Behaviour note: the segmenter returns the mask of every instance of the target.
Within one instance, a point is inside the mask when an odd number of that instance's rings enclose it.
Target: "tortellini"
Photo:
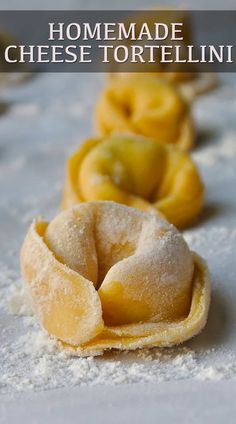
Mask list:
[[[113,202],[105,201],[96,201],[80,204],[59,214],[50,223],[39,221],[32,222],[21,250],[21,262],[22,272],[28,284],[34,307],[43,328],[61,342],[63,346],[73,348],[79,355],[97,355],[108,349],[114,348],[123,350],[157,346],[169,346],[181,343],[198,333],[205,326],[210,300],[210,278],[206,263],[196,254],[191,252],[181,235],[172,225],[154,215]]]
[[[169,8],[165,5],[154,9],[140,12],[139,10],[126,18],[127,28],[130,22],[135,22],[136,26],[136,37],[135,44],[142,48],[148,43],[145,38],[140,40],[138,36],[141,28],[145,22],[151,30],[156,22],[161,22],[167,26],[169,30],[167,37],[164,41],[164,44],[173,48],[180,47],[181,51],[181,59],[187,62],[176,62],[171,49],[168,56],[169,62],[162,63],[160,50],[158,48],[154,50],[154,63],[149,57],[144,57],[145,63],[140,62],[132,63],[128,62],[119,64],[113,60],[111,63],[111,69],[110,78],[119,78],[131,72],[137,72],[149,74],[170,82],[174,82],[187,100],[192,100],[196,96],[204,93],[213,89],[217,86],[218,82],[215,74],[211,72],[201,72],[201,67],[196,63],[187,63],[188,56],[187,45],[194,45],[191,20],[191,12],[178,9]],[[177,38],[182,37],[184,38],[176,40],[172,38],[171,22],[182,22],[181,34],[177,34]],[[128,48],[134,41],[129,37],[121,42]],[[161,43],[155,40],[154,45]]]
[[[157,140],[135,135],[126,135],[122,134],[86,140],[69,159],[67,166],[67,172],[62,205],[64,209],[81,201],[102,200],[111,200],[148,211],[156,213],[161,212],[170,222],[179,227],[184,227],[193,221],[202,208],[204,193],[204,188],[196,166],[188,154],[172,146],[164,145]]]
[[[114,133],[130,132],[155,138],[164,144],[173,144],[178,146],[184,150],[188,150],[192,147],[195,135],[193,122],[191,116],[188,104],[184,98],[172,84],[153,76],[147,75],[128,75],[115,79],[109,83],[101,94],[96,107],[96,116],[97,126],[102,135],[107,135]]]
[[[10,59],[15,61],[18,63],[8,63],[5,59],[4,61],[5,49],[10,45],[17,45],[17,40],[10,34],[4,30],[0,28],[0,87],[5,86],[17,84],[22,82],[26,80],[32,76],[30,68],[28,64],[24,63],[19,63],[19,55],[16,48],[11,50]]]

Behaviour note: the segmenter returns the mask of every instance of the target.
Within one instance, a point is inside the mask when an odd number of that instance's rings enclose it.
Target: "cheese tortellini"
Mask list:
[[[191,12],[171,8],[165,5],[154,9],[155,10],[137,11],[127,17],[125,21],[127,29],[131,22],[135,22],[136,36],[135,45],[139,45],[142,50],[147,43],[146,38],[139,39],[139,32],[144,23],[147,24],[152,36],[154,36],[154,28],[156,22],[162,22],[168,29],[167,37],[164,41],[165,45],[172,47],[168,53],[168,62],[162,63],[160,49],[154,49],[153,57],[151,61],[148,54],[143,54],[144,64],[142,61],[121,63],[116,62],[110,58],[111,64],[111,69],[110,78],[119,78],[124,76],[131,72],[135,73],[149,74],[173,83],[177,86],[186,99],[191,101],[196,96],[202,94],[215,88],[218,82],[215,74],[211,72],[202,72],[197,63],[187,63],[188,57],[187,45],[194,45],[191,18]],[[182,22],[181,34],[177,34],[177,39],[173,39],[172,35],[171,24],[174,22]],[[181,48],[181,59],[186,62],[176,62],[173,52],[175,47]],[[134,42],[132,37],[128,37],[121,42],[128,48]],[[153,41],[154,45],[159,43],[159,41]]]
[[[80,204],[59,214],[49,223],[41,221],[32,222],[21,250],[21,262],[22,272],[28,284],[34,307],[43,328],[61,342],[63,346],[73,348],[79,355],[97,355],[108,349],[114,348],[123,350],[157,346],[169,346],[181,343],[198,333],[205,326],[210,298],[210,279],[206,263],[196,254],[191,252],[181,235],[175,228],[155,215],[109,201],[96,201]]]
[[[184,150],[188,150],[192,147],[195,135],[193,123],[188,105],[184,98],[172,84],[153,76],[147,75],[127,75],[111,81],[101,94],[96,107],[96,118],[98,128],[103,135],[107,135],[114,133],[130,132],[155,138],[164,144],[173,144],[178,146]]]
[[[187,153],[168,145],[164,145],[156,140],[134,135],[114,135],[109,137],[90,139],[82,144],[76,152],[69,158],[67,166],[67,173],[62,204],[65,209],[81,201],[102,200],[111,200],[148,211],[156,213],[161,212],[172,223],[179,227],[183,227],[192,222],[202,208],[204,188],[196,166]]]

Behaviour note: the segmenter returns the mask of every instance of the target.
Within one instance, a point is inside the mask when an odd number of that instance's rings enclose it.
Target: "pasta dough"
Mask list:
[[[148,63],[148,57],[144,63],[130,63],[120,64],[112,61],[110,77],[115,78],[119,78],[125,76],[128,70],[131,77],[130,71],[146,73],[151,75],[173,83],[177,86],[186,99],[191,100],[196,96],[214,89],[218,83],[215,73],[205,72],[201,72],[199,68],[199,64],[191,64],[190,66],[186,63],[177,63],[172,52],[168,58],[174,62],[166,63],[161,63],[161,58],[160,49],[155,49],[155,56],[154,54],[155,63]],[[146,40],[138,39],[138,33],[144,22],[151,28],[157,22],[162,21],[168,28],[168,35],[164,42],[167,46],[174,49],[176,46],[180,46],[182,54],[182,59],[188,59],[188,45],[194,45],[192,32],[191,15],[191,11],[184,11],[177,9],[169,8],[165,5],[157,8],[151,11],[142,12],[138,11],[127,17],[127,24],[134,21],[136,25],[136,35],[135,44],[143,48],[146,44]],[[172,22],[182,22],[181,35],[184,40],[177,40],[171,37]],[[128,38],[121,41],[127,47],[132,44],[132,40]],[[151,34],[154,35],[153,29]]]
[[[175,144],[184,150],[188,150],[192,147],[195,135],[194,128],[188,105],[182,96],[173,85],[153,76],[147,75],[126,75],[110,82],[106,87],[98,100],[96,111],[97,126],[102,134],[107,135],[116,132],[130,132],[155,138],[164,144]]]
[[[131,349],[156,346],[169,346],[183,342],[198,333],[205,326],[210,300],[210,279],[206,264],[197,254],[191,253],[181,235],[173,226],[151,214],[109,201],[96,201],[81,204],[61,213],[49,223],[38,221],[33,222],[28,232],[21,251],[21,261],[22,273],[28,284],[35,310],[43,327],[52,335],[61,341],[62,345],[74,349],[81,355],[101,354],[106,348]]]
[[[145,211],[160,212],[172,223],[179,227],[183,227],[192,222],[202,208],[204,188],[196,166],[187,154],[171,146],[164,145],[155,140],[139,136],[125,135],[105,137],[105,138],[90,139],[83,143],[75,153],[68,159],[66,180],[62,205],[65,208],[82,201],[99,200],[111,200],[141,209]]]

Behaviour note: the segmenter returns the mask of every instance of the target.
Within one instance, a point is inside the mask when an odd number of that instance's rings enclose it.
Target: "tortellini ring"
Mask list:
[[[102,138],[96,138],[85,141],[69,159],[67,165],[67,172],[62,205],[64,209],[79,202],[95,200],[111,200],[144,210],[156,213],[161,212],[170,222],[179,227],[183,227],[191,223],[199,213],[202,207],[204,194],[204,188],[196,166],[188,154],[174,147],[162,144],[155,140],[140,136],[123,134],[110,136]]]
[[[121,78],[117,78],[108,83],[98,99],[96,110],[96,121],[99,132],[103,135],[107,135],[115,133],[129,132],[155,138],[164,144],[173,144],[184,150],[189,150],[192,146],[194,142],[195,136],[194,126],[189,107],[187,102],[174,85],[154,76],[136,74],[138,75],[126,75]]]
[[[49,223],[42,221],[34,221],[29,229],[21,251],[21,264],[23,276],[26,280],[36,313],[43,328],[51,335],[57,338],[63,347],[72,349],[80,355],[95,355],[102,354],[104,350],[114,348],[122,350],[159,346],[170,346],[181,343],[195,335],[205,326],[210,300],[210,276],[205,262],[196,254],[191,252],[181,235],[175,228],[155,215],[109,201],[95,201],[78,205],[61,213]]]

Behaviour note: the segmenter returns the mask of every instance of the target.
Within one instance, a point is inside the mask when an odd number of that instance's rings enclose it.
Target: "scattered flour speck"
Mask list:
[[[206,146],[200,150],[193,152],[192,156],[198,164],[201,164],[207,166],[212,166],[218,162],[236,158],[236,132],[230,132],[225,134],[219,142],[209,146]]]
[[[236,377],[236,358],[232,353],[228,354],[227,361],[225,354],[216,360],[214,349],[201,352],[197,352],[187,347],[180,347],[168,349],[143,349],[136,352],[111,352],[99,357],[77,357],[59,347],[56,341],[40,329],[35,318],[31,315],[18,317],[23,322],[24,333],[8,343],[1,346],[0,385],[0,393],[14,393],[24,391],[38,391],[78,385],[82,386],[132,384],[137,383],[157,382],[186,379],[211,380],[218,380]],[[30,314],[28,299],[22,290],[17,287],[8,289],[8,296],[12,295],[14,300],[10,304],[12,312],[22,315],[23,310]]]
[[[20,228],[14,229],[14,240],[8,236],[9,228],[1,251],[0,276],[1,295],[0,300],[1,326],[0,361],[0,393],[15,393],[25,391],[39,391],[78,385],[83,386],[90,386],[99,384],[112,385],[170,381],[189,379],[217,381],[236,378],[236,354],[228,351],[221,351],[220,348],[196,350],[190,349],[189,345],[168,349],[144,349],[136,352],[108,353],[101,357],[78,358],[59,348],[57,342],[41,330],[32,312],[30,302],[25,293],[16,263],[20,246],[27,224],[40,212],[50,217],[58,207],[61,187],[62,175],[55,172],[65,160],[65,155],[74,150],[77,144],[78,125],[77,119],[86,119],[92,109],[92,103],[84,106],[84,102],[78,101],[81,87],[73,84],[73,92],[66,104],[66,95],[62,100],[51,103],[51,92],[48,106],[42,108],[34,103],[15,104],[9,109],[12,116],[23,122],[30,118],[36,122],[38,116],[41,127],[36,125],[34,133],[43,128],[41,139],[34,140],[34,152],[35,156],[31,156],[32,137],[25,148],[26,156],[14,150],[7,164],[4,157],[0,165],[1,176],[0,181],[5,190],[9,179],[8,191],[11,196],[1,199],[1,208],[6,216]],[[203,166],[205,171],[212,172],[214,164],[223,163],[222,167],[234,166],[233,161],[236,157],[236,131],[225,130],[221,110],[233,110],[232,119],[236,111],[235,96],[236,92],[231,86],[208,96],[206,101],[202,100],[199,109],[201,121],[211,127],[220,129],[219,138],[191,153],[199,166]],[[224,225],[193,228],[184,232],[184,236],[190,246],[204,256],[214,267],[215,274],[220,270],[219,277],[226,274],[228,264],[224,259],[233,257],[232,246],[235,246],[236,230],[229,227]],[[38,184],[47,181],[51,182],[44,189],[37,187],[37,193],[22,196],[22,190],[17,194],[14,178],[19,179],[19,184],[24,187],[26,183],[25,170],[39,163],[48,165],[38,179]],[[16,132],[15,127],[5,129],[15,138]],[[76,132],[72,132],[70,124],[76,120]],[[52,123],[56,117],[55,133],[51,131]],[[67,132],[65,116],[69,118]],[[58,117],[63,116],[61,128]],[[10,258],[12,265],[5,266]],[[42,114],[45,126],[41,125]],[[17,134],[16,146],[20,141]]]

